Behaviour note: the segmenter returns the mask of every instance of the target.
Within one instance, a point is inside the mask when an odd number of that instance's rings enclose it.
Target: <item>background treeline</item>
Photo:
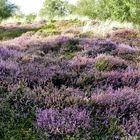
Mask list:
[[[91,18],[96,19],[104,20],[108,19],[120,21],[122,22],[123,21],[132,22],[138,24],[140,23],[140,1],[138,0],[78,0],[76,4],[76,5],[69,4],[67,1],[63,0],[45,0],[44,5],[44,6],[41,11],[41,14],[45,14],[52,17],[55,16],[62,16],[70,14],[77,14],[81,16],[87,16]]]
[[[92,18],[97,18],[102,20],[109,19],[113,20],[124,21],[133,22],[139,24],[140,22],[140,1],[138,0],[78,0],[76,7],[76,13],[79,13],[77,14],[88,16]]]
[[[140,1],[138,0],[78,0],[76,4],[74,5],[67,2],[69,1],[65,0],[44,0],[44,4],[41,10],[39,15],[42,17],[54,18],[55,16],[61,17],[69,15],[71,15],[86,16],[93,19],[105,20],[108,19],[115,21],[126,22],[132,22],[136,24],[140,24]],[[20,10],[15,5],[8,2],[8,0],[0,0],[0,19],[3,19],[13,15],[17,9]],[[27,14],[27,18],[29,21],[35,19],[35,17],[34,13],[29,15],[28,16]],[[19,17],[23,18],[23,15],[24,15],[25,18],[26,15],[22,14],[20,12],[16,12],[17,17]]]

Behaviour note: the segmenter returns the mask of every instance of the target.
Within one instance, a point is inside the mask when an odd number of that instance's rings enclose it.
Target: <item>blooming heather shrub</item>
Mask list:
[[[87,103],[85,99],[85,94],[78,88],[76,89],[72,88],[68,88],[65,86],[63,86],[59,89],[55,87],[49,83],[45,89],[39,88],[35,90],[34,91],[34,92],[41,96],[41,94],[43,98],[41,98],[44,101],[41,104],[42,104],[44,105],[39,107],[42,108],[49,108],[53,107],[54,108],[58,108],[62,109],[66,107],[68,107],[72,105],[76,105],[76,106],[84,109]],[[40,100],[40,98],[38,99],[36,100]],[[40,104],[40,103],[37,103],[39,104]]]
[[[68,107],[61,110],[52,108],[51,108],[43,110],[39,109],[38,111],[37,109],[37,123],[38,127],[44,128],[48,133],[53,134],[65,134],[63,133],[69,134],[74,133],[79,129],[81,129],[86,130],[90,128],[90,122],[89,113],[85,110],[81,110],[76,107]]]
[[[84,72],[80,74],[81,75],[77,78],[75,86],[80,88],[83,89],[85,88],[86,90],[88,86],[94,87],[95,89],[96,83],[96,77],[98,74],[97,75],[92,71],[88,73],[84,73]]]
[[[138,70],[132,69],[128,69],[125,73],[121,74],[124,76],[122,76],[123,82],[124,82],[126,86],[130,86],[135,88],[138,84],[140,80],[140,76],[139,69]]]
[[[29,33],[25,33],[27,34],[24,34],[21,36],[14,39],[9,40],[5,41],[2,42],[2,45],[7,46],[5,47],[13,49],[18,50],[24,50],[25,49],[25,45],[31,38],[31,34]]]
[[[62,52],[68,51],[72,52],[77,50],[76,44],[78,44],[78,40],[68,36],[56,36],[52,37],[44,38],[39,39],[35,37],[30,39],[29,42],[28,40],[24,46],[28,46],[29,48],[41,46],[40,48],[45,54],[51,51],[57,52],[61,49]]]
[[[63,85],[70,86],[70,87],[75,84],[76,79],[77,75],[77,73],[71,70],[67,64],[68,63],[63,62],[65,63],[61,62],[63,63],[58,63],[57,65],[53,66],[50,67],[49,65],[48,71],[48,75],[50,76],[48,81],[49,83],[49,81],[53,83],[54,86],[59,88]],[[51,74],[50,72],[51,70]]]
[[[94,59],[86,57],[83,57],[79,55],[78,57],[78,55],[76,56],[72,59],[69,61],[69,65],[72,69],[78,73],[82,70],[80,69],[82,69],[90,65],[93,65],[94,63]]]
[[[137,31],[129,29],[117,29],[119,30],[112,31],[111,36],[111,38],[124,38],[129,39],[136,38],[138,34]]]
[[[117,49],[118,46],[116,46],[118,45],[111,41],[104,41],[106,42],[103,42],[99,43],[101,42],[98,43],[100,47],[100,51],[99,49],[100,53],[105,53],[113,51],[116,49]]]
[[[36,85],[40,85],[44,84],[47,80],[47,78],[49,78],[47,70],[42,64],[36,63],[24,63],[26,64],[21,64],[20,67],[20,73],[18,77],[22,80],[26,82],[27,82],[29,87],[32,87]]]
[[[135,60],[139,55],[139,50],[138,48],[133,46],[133,47],[128,46],[130,45],[121,44],[123,43],[116,44],[115,42],[103,40],[93,39],[95,40],[89,39],[87,40],[85,39],[81,40],[80,41],[80,46],[84,46],[83,47],[85,51],[84,54],[94,58],[98,55],[101,54],[107,54],[120,57],[125,59],[128,60]]]
[[[59,51],[66,52],[71,52],[78,51],[79,50],[77,46],[79,42],[80,41],[76,38],[75,38],[64,36],[60,37],[57,37],[56,40],[56,44],[54,44],[60,48],[62,49]]]
[[[138,57],[140,53],[140,50],[139,49],[135,47],[136,48],[132,47],[128,46],[130,45],[120,44],[119,45],[116,51],[117,51],[117,56],[119,56],[124,59],[131,61],[137,61]]]
[[[116,46],[118,45],[110,41],[95,39],[87,39],[89,40],[84,39],[80,41],[80,45],[81,45],[83,46],[86,51],[87,49],[87,55],[94,58],[95,57],[99,54],[105,53],[108,54],[114,54],[116,49],[117,49],[118,46]]]
[[[94,95],[92,96],[92,100],[95,100],[96,104],[96,108],[94,108],[94,112],[96,110],[101,117],[103,115],[107,120],[107,117],[115,116],[118,119],[119,125],[123,127],[128,133],[132,135],[136,135],[140,133],[140,124],[139,126],[140,120],[140,96],[138,92],[130,88],[125,87],[125,88],[114,91],[113,89],[109,89],[104,93],[102,93],[98,95]],[[135,122],[134,120],[135,117]],[[136,122],[138,123],[135,123]]]
[[[136,47],[131,47],[128,45],[123,44],[119,44],[117,50],[118,54],[125,54],[130,53],[131,54],[135,54],[135,55],[139,53],[140,50]]]
[[[103,71],[119,70],[123,69],[122,70],[127,68],[128,66],[127,62],[122,59],[121,59],[117,57],[113,57],[108,55],[100,54],[102,55],[98,55],[95,59],[95,66],[98,70]]]
[[[34,124],[35,120],[35,110],[36,106],[35,103],[35,99],[37,96],[37,94],[35,98],[35,94],[33,94],[31,90],[24,86],[17,84],[18,85],[14,85],[10,86],[9,84],[9,88],[3,93],[4,95],[2,99],[1,97],[2,101],[0,107],[0,135],[1,139],[20,139],[24,137],[26,139],[39,139],[41,138],[46,139],[46,138],[43,133],[42,133],[38,130],[36,128]]]
[[[81,73],[79,77],[78,77],[75,85],[83,89],[83,88],[87,88],[87,86],[91,86],[89,87],[96,89],[101,88],[105,89],[109,87],[110,85],[114,89],[122,88],[126,86],[131,87],[137,88],[140,80],[139,71],[131,69],[126,69],[128,70],[120,72],[118,71],[101,72],[96,71],[92,71],[88,73],[82,72],[84,73]]]
[[[3,61],[5,60],[0,60],[0,79],[3,80],[7,78],[7,81],[9,77],[10,79],[13,78],[18,75],[19,71],[19,67],[17,63],[13,61],[7,60]]]
[[[97,84],[99,87],[103,86],[108,87],[110,85],[114,88],[112,89],[116,89],[121,88],[125,86],[131,87],[135,87],[139,80],[139,76],[138,76],[139,74],[138,73],[134,75],[132,73],[125,71],[127,72],[123,72],[113,71],[111,72],[103,72],[101,75],[101,77],[97,79]]]
[[[7,48],[0,48],[0,59],[6,60],[7,59],[11,59],[17,57],[18,57],[19,54],[20,53],[15,50],[11,50]]]

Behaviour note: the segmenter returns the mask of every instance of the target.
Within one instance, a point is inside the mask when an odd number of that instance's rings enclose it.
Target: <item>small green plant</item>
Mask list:
[[[36,14],[32,13],[26,16],[24,17],[26,17],[26,21],[30,23],[34,21],[36,17]]]
[[[95,66],[98,70],[102,71],[106,71],[119,70],[123,70],[127,68],[127,62],[122,59],[116,58],[118,57],[115,58],[111,56],[104,55],[100,55],[96,58],[95,62]]]
[[[92,129],[92,133],[91,133],[93,138],[96,140],[111,139],[116,135],[120,135],[122,132],[120,131],[122,131],[118,125],[118,121],[117,119],[112,117],[113,118],[109,118],[108,121],[108,126],[103,125],[105,124],[100,124],[100,126],[93,126],[94,128],[97,127],[95,128],[100,127],[97,129]],[[94,123],[92,124],[96,125],[96,121],[99,123],[101,121],[99,116],[94,116],[94,120],[93,118]],[[97,130],[99,129],[100,131]]]
[[[112,69],[112,65],[110,61],[109,60],[101,59],[99,60],[97,60],[95,64],[95,66],[98,70],[103,71],[110,71]]]
[[[60,35],[62,33],[60,31],[54,30],[39,30],[36,34],[37,36],[46,37],[56,35]]]
[[[77,51],[78,49],[76,45],[78,44],[78,40],[74,40],[73,39],[69,40],[70,41],[66,44],[65,49],[66,47],[66,52],[72,53],[73,52]]]
[[[74,57],[76,54],[76,52],[65,52],[64,55],[65,57],[70,59]]]
[[[46,25],[41,29],[48,30],[56,30],[58,28],[53,24],[51,23]]]

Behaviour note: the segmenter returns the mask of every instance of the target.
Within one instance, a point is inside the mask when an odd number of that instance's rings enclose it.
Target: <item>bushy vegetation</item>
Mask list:
[[[17,6],[15,6],[15,5],[10,3],[8,0],[1,0],[0,3],[0,20],[7,18],[13,15],[13,14],[17,8]]]
[[[132,22],[136,24],[140,24],[139,14],[140,12],[140,2],[136,0],[132,1],[132,0],[98,0],[99,1],[93,0],[78,0],[76,7],[77,7],[75,12],[79,14],[80,15],[89,16],[89,17],[98,19],[103,20],[110,19],[112,20]]]
[[[115,58],[111,56],[107,55],[109,56],[105,55],[100,55],[96,57],[95,61],[95,65],[98,70],[102,71],[106,71],[117,70],[126,69],[127,67],[127,62],[126,62],[123,60],[116,57]]]
[[[66,15],[69,14],[68,6],[68,2],[64,0],[45,0],[43,8],[41,10],[41,15],[44,16],[49,16],[49,18],[52,18],[56,16],[60,16],[61,17]]]
[[[36,15],[34,14],[25,15],[21,13],[16,15],[17,23],[11,24],[1,24],[0,29],[0,139],[5,140],[103,140],[140,139],[140,48],[140,31],[129,24],[123,24],[116,22],[100,21],[96,19],[104,20],[108,19],[118,21],[124,21],[139,24],[139,13],[140,5],[139,1],[123,0],[78,0],[77,4],[73,5],[64,0],[45,0],[44,5],[40,12],[42,17],[43,16],[53,20],[46,20],[35,23]],[[0,19],[4,19],[13,15],[17,7],[6,0],[0,0]],[[87,16],[97,20],[80,20],[76,19],[62,20],[55,20],[52,18],[66,16],[69,14],[77,14],[81,16]],[[24,17],[26,22],[24,24],[18,20]]]
[[[105,139],[109,140],[116,139],[140,139],[140,75],[139,68],[140,70],[139,60],[140,50],[139,45],[140,35],[139,31],[130,29],[121,29],[111,30],[110,34],[100,38],[95,32],[83,32],[88,34],[88,37],[80,36],[88,22],[93,23],[95,27],[93,29],[100,27],[101,22],[96,22],[92,20],[88,21],[74,20],[63,20],[61,21],[53,20],[51,21],[44,21],[36,24],[16,25],[18,24],[1,26],[0,34],[4,36],[0,42],[0,139],[5,140],[11,139],[16,140],[25,139],[38,140],[101,140]],[[59,34],[55,35],[55,34],[53,34],[59,30]],[[8,31],[13,35],[6,34]],[[48,32],[52,32],[52,34],[47,34]]]

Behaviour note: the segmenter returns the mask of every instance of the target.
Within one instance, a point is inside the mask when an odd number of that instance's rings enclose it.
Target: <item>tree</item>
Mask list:
[[[90,18],[94,18],[96,16],[95,9],[95,1],[97,0],[78,0],[76,6],[77,8],[76,13],[80,15],[92,17]]]
[[[53,18],[51,17],[60,16],[64,16],[68,14],[69,13],[68,6],[68,2],[64,0],[45,0],[44,5],[40,12],[42,16],[47,15],[47,16]]]
[[[15,11],[17,8],[17,6],[11,3],[7,0],[0,0],[0,20],[3,19],[7,18],[13,15]]]

